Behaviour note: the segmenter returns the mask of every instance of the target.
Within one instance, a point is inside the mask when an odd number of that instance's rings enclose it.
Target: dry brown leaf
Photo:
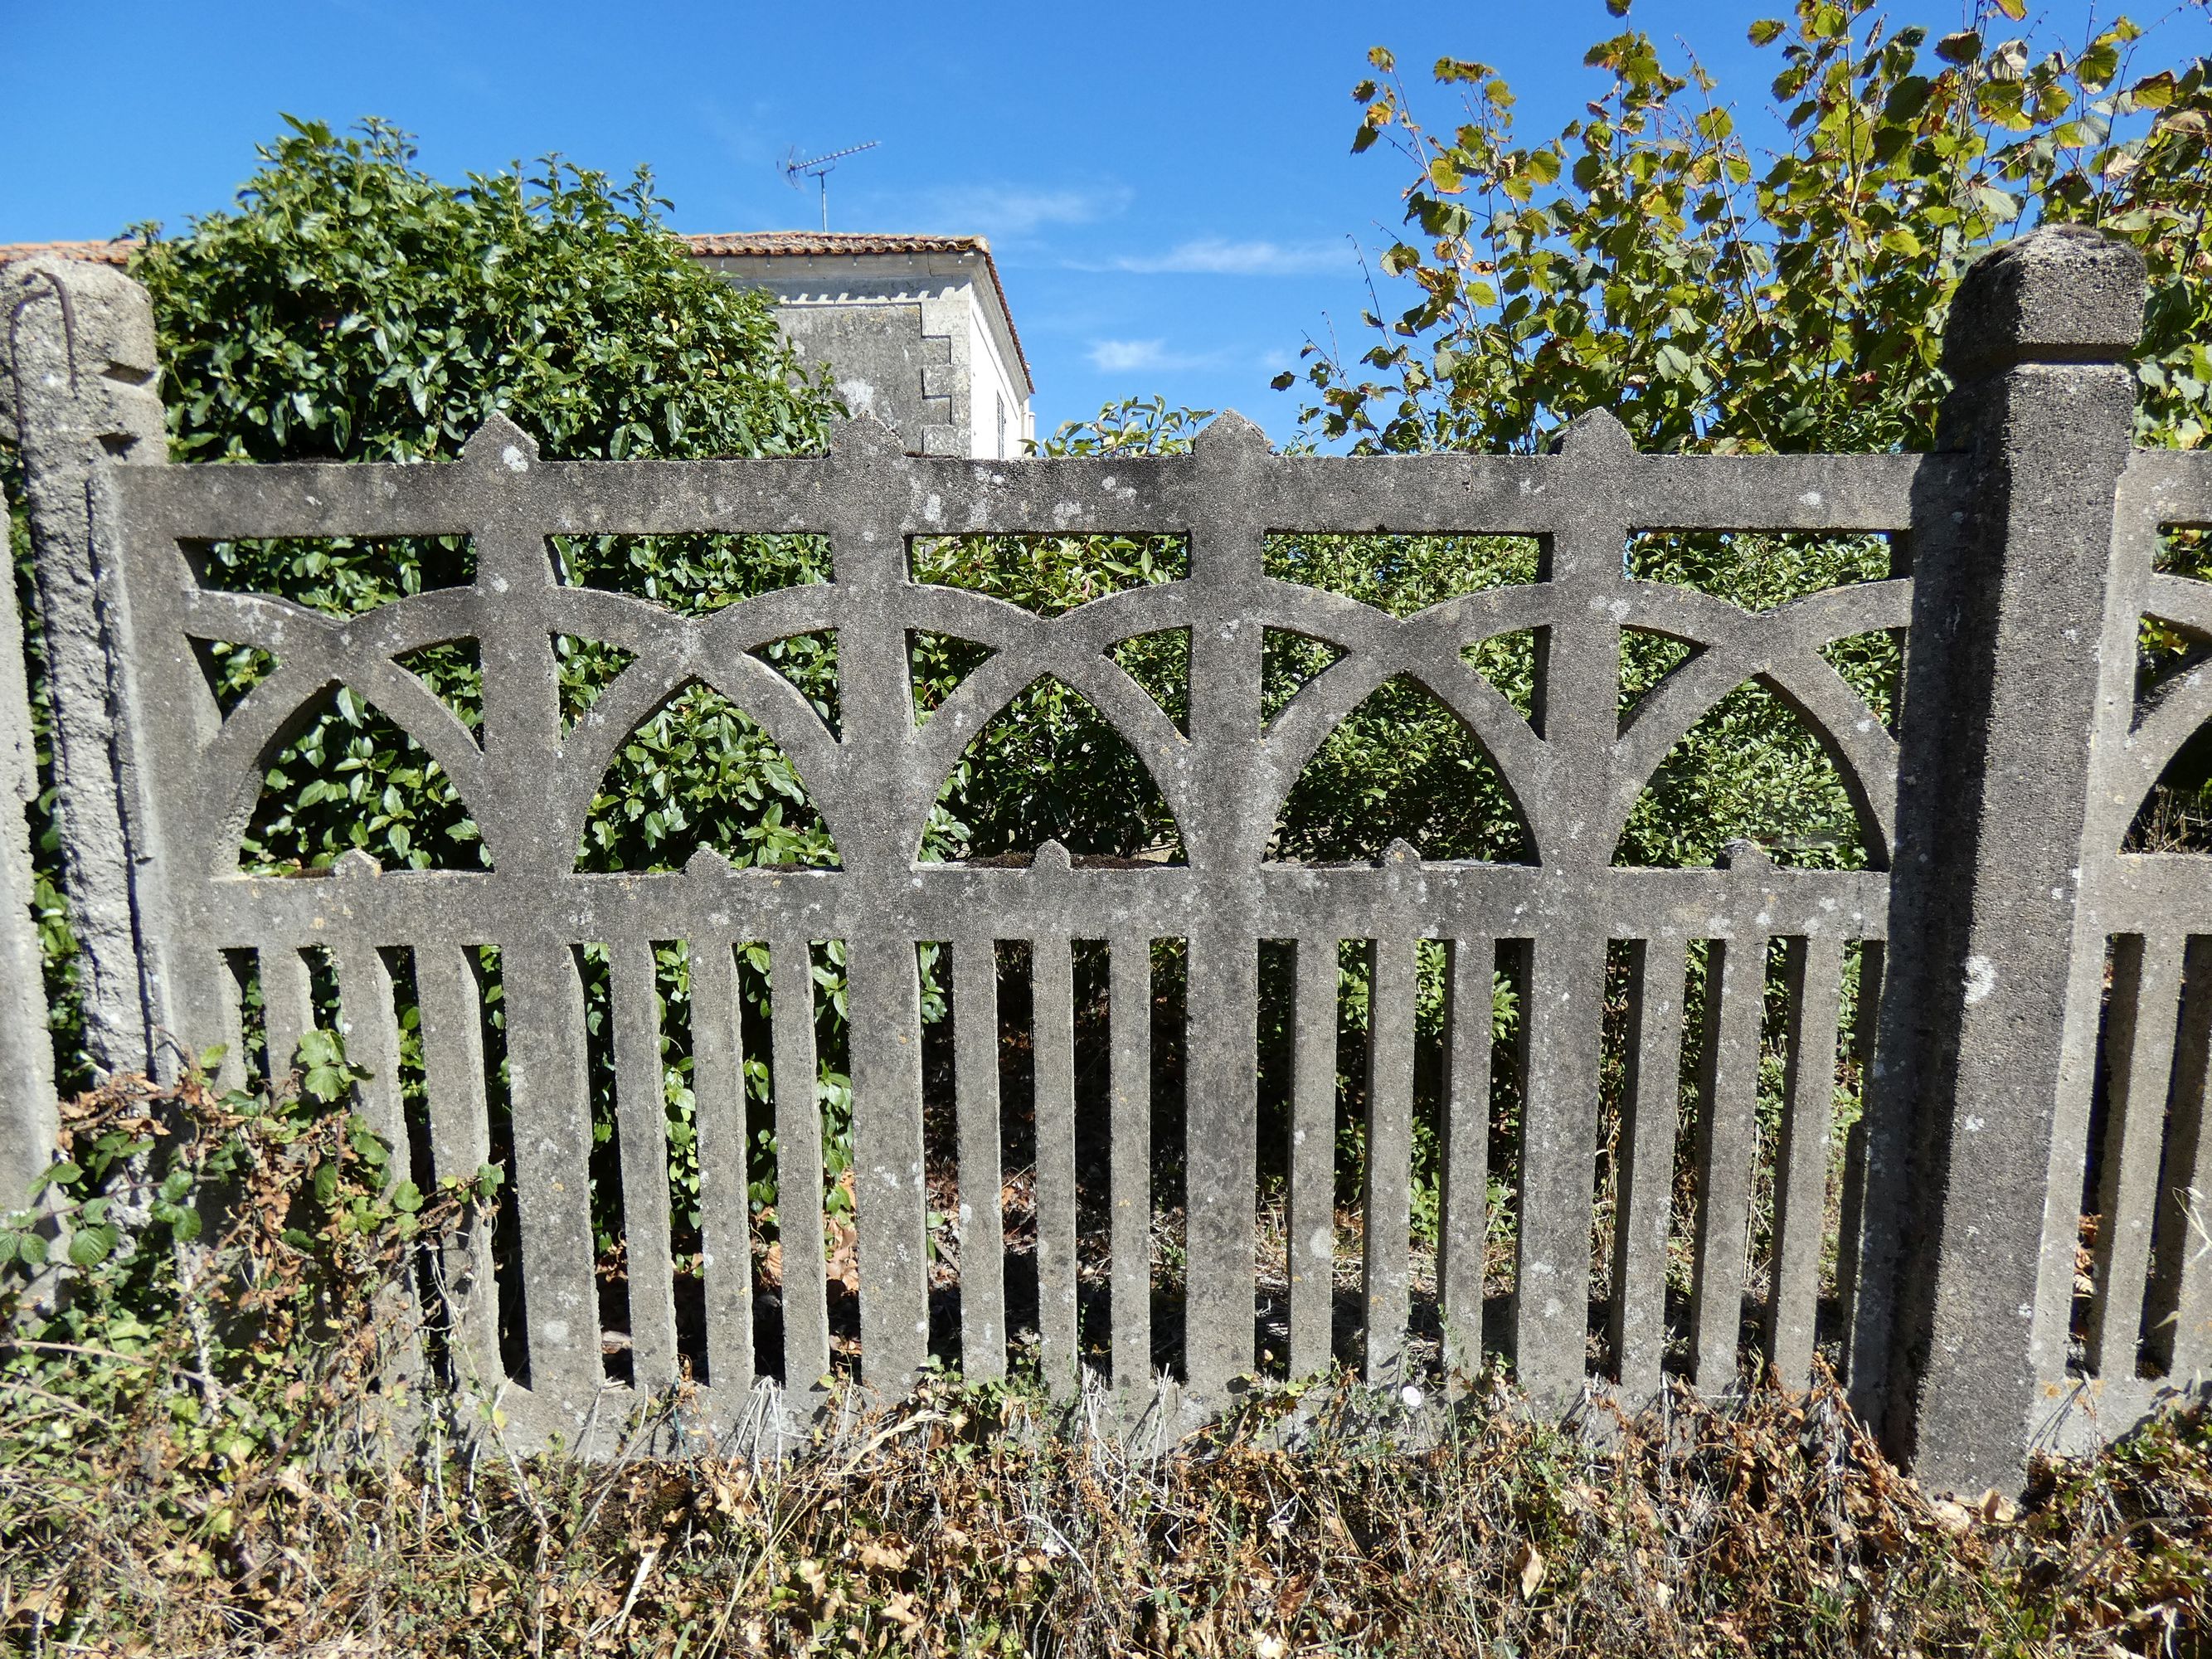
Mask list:
[[[884,1543],[872,1539],[862,1542],[857,1549],[858,1559],[863,1565],[873,1570],[896,1571],[905,1570],[911,1555],[910,1547]]]
[[[1547,1566],[1541,1553],[1532,1542],[1523,1542],[1516,1553],[1514,1561],[1524,1601],[1532,1600],[1543,1581]]]
[[[1961,1534],[1972,1528],[1973,1515],[1963,1505],[1950,1498],[1941,1498],[1931,1505],[1932,1513],[1937,1523],[1946,1530],[1956,1534]]]

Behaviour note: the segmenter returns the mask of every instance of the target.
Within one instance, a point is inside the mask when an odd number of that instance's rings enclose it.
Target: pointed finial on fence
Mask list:
[[[1200,457],[1217,461],[1273,455],[1273,448],[1262,428],[1231,409],[1220,413],[1195,435],[1192,452]]]
[[[873,414],[866,412],[832,424],[829,434],[830,453],[838,459],[898,458],[904,453],[898,434]]]
[[[382,867],[379,860],[358,847],[348,850],[335,860],[330,867],[333,878],[341,880],[354,880],[373,878],[381,874]]]
[[[1389,868],[1414,866],[1421,862],[1421,854],[1404,837],[1393,838],[1384,850],[1380,861],[1382,867]]]
[[[1032,856],[1031,869],[1035,872],[1046,874],[1060,874],[1068,872],[1072,867],[1070,855],[1063,844],[1056,839],[1050,839],[1041,844]]]
[[[1550,447],[1555,454],[1589,459],[1625,459],[1635,453],[1633,440],[1624,424],[1607,410],[1588,410],[1568,422],[1554,438]]]
[[[460,453],[465,460],[519,474],[526,473],[540,457],[538,442],[516,424],[502,411],[494,410],[465,443]]]
[[[1745,838],[1735,838],[1727,842],[1714,862],[1717,869],[1740,871],[1771,871],[1775,867],[1772,858],[1767,850],[1757,842]]]
[[[723,854],[712,847],[701,845],[688,860],[684,868],[684,876],[696,879],[714,879],[733,873],[733,866]]]

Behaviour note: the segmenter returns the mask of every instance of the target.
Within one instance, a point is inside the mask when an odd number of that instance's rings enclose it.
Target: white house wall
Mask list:
[[[775,303],[779,323],[803,362],[829,364],[832,382],[854,413],[871,413],[898,433],[905,447],[925,454],[987,459],[1019,455],[1034,430],[1025,373],[1013,356],[1012,331],[992,295],[979,288],[980,261],[957,254],[709,257],[703,262],[733,283],[769,292]],[[1002,447],[999,413],[1003,404],[1006,416]]]

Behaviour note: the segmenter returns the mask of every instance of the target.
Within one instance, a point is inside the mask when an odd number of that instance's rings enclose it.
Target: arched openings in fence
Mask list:
[[[524,1382],[550,1428],[610,1380],[653,1388],[688,1370],[727,1418],[761,1376],[799,1391],[840,1363],[886,1382],[934,1351],[978,1374],[1030,1363],[1063,1389],[1088,1364],[1127,1392],[1165,1373],[1203,1401],[1242,1369],[1300,1375],[1340,1357],[1379,1381],[1504,1353],[1578,1374],[1586,1327],[1625,1385],[1650,1387],[1665,1355],[1708,1378],[1737,1362],[1734,1309],[1773,1259],[1770,1349],[1809,1364],[1806,1212],[1844,976],[1838,941],[1876,930],[1879,877],[1777,868],[1747,851],[1705,872],[1608,869],[1622,798],[1732,685],[1764,676],[1863,775],[1888,762],[1821,647],[1902,622],[1894,585],[1754,611],[1559,552],[1601,541],[1572,504],[1618,456],[1374,467],[1276,459],[1235,432],[1182,460],[974,468],[844,449],[825,460],[637,468],[550,465],[495,428],[455,467],[274,484],[279,532],[442,515],[486,550],[474,582],[307,627],[268,600],[164,592],[146,618],[228,605],[208,635],[276,649],[276,672],[231,709],[241,776],[262,764],[300,686],[332,672],[410,693],[406,726],[435,731],[477,784],[492,866],[464,878],[347,860],[323,884],[176,884],[177,910],[287,982],[315,939],[355,1055],[421,1051],[419,1160],[449,1172],[497,1144],[516,1171],[513,1224],[470,1270],[498,1281],[507,1341],[487,1340],[480,1295],[471,1355]],[[948,781],[1043,688],[1077,745],[1113,740],[1158,797],[1088,845],[1071,815],[1000,815],[1006,860],[931,830]],[[709,696],[750,777],[787,764],[823,834],[793,859],[668,832],[636,859],[591,847],[588,826],[669,765],[651,732],[695,733]],[[1425,707],[1443,770],[1363,777],[1357,737],[1377,698]],[[1779,1157],[1759,1140],[1769,938],[1781,983],[1774,1018],[1805,1026]],[[1698,654],[1620,719],[1624,627],[1694,641]],[[473,728],[409,665],[463,637],[476,641],[481,713]],[[767,579],[688,598],[670,581],[750,544],[798,550]],[[166,513],[190,535],[234,532],[220,483],[182,469]],[[1395,516],[1437,530],[1385,535],[1393,583],[1344,592],[1330,565]],[[1346,808],[1285,835],[1302,774],[1332,757]],[[1653,1200],[1686,1135],[1707,1181],[1690,1218]],[[1576,1065],[1613,1104],[1577,1131],[1554,1073]],[[1690,1303],[1653,1267],[1680,1225],[1697,1232]],[[1759,1183],[1787,1188],[1799,1218],[1749,1235]],[[261,988],[274,1050],[305,1018]],[[1537,1273],[1559,1276],[1558,1304],[1530,1306]]]
[[[1832,1178],[1816,1147],[1856,988],[1862,1036],[1886,911],[1899,697],[1862,673],[1904,627],[1909,577],[1872,568],[1831,592],[1693,592],[1633,537],[1879,538],[1949,521],[1950,457],[1636,457],[1617,425],[1590,416],[1546,458],[1293,459],[1225,416],[1188,457],[972,464],[902,457],[881,433],[846,432],[830,456],[760,463],[554,465],[497,421],[451,467],[116,469],[132,686],[147,770],[148,934],[180,1024],[222,1024],[207,953],[338,1003],[357,1057],[419,1040],[426,1117],[406,1156],[457,1173],[510,1132],[516,1206],[496,1272],[515,1342],[463,1348],[526,1384],[511,1414],[532,1434],[582,1432],[605,1378],[653,1385],[689,1361],[722,1423],[744,1416],[757,1373],[798,1388],[857,1335],[865,1374],[896,1385],[932,1347],[982,1370],[1010,1336],[1063,1387],[1087,1364],[1129,1385],[1164,1364],[1204,1403],[1246,1365],[1304,1370],[1334,1351],[1382,1376],[1423,1364],[1435,1341],[1466,1364],[1507,1352],[1538,1394],[1572,1391],[1589,1354],[1633,1392],[1672,1363],[1716,1382],[1763,1346],[1795,1371],[1809,1352],[1806,1266]],[[489,869],[410,871],[346,857],[310,882],[235,873],[236,794],[300,708],[342,683],[433,750],[483,828]],[[580,864],[577,851],[611,767],[671,699],[712,693],[781,750],[836,846],[836,864],[735,865],[722,851]],[[1182,833],[1181,863],[1094,864],[1067,830],[1007,864],[975,859],[929,825],[961,754],[1044,676],[1130,748]],[[1666,757],[1748,683],[1801,721],[1850,804],[1867,867],[1772,842],[1675,868],[1614,862],[1624,821]],[[1419,690],[1495,775],[1495,790],[1451,822],[1407,817],[1292,844],[1276,828],[1299,777],[1372,697]],[[429,538],[471,562],[355,618],[225,606],[176,574],[178,547],[312,537]],[[780,538],[789,565],[692,594],[662,579]],[[808,1133],[822,1137],[820,1229],[784,1213]],[[228,706],[179,642],[196,637],[271,654],[221,672]],[[1482,580],[1423,587],[1449,543],[1491,543]],[[625,1237],[625,1294],[600,1306],[605,1218]],[[1331,580],[1332,556],[1362,550],[1388,592]],[[1004,560],[987,594],[961,575],[981,538]],[[2166,901],[2185,890],[2147,860],[2126,878]],[[1678,1164],[1698,1171],[1683,1214],[1660,1200]],[[1844,1179],[1842,1292],[1858,1259]],[[969,642],[926,676],[915,645]],[[1033,1261],[1034,1313],[1006,1256]],[[619,1188],[595,1218],[579,1192]]]
[[[2104,1389],[2174,1386],[2212,1367],[2211,1147],[2203,1130],[2212,1069],[2212,917],[2205,909],[2207,833],[2194,804],[2205,780],[2212,690],[2203,665],[2212,629],[2212,586],[2203,580],[2212,500],[2180,458],[2151,451],[2135,456],[2121,484],[2114,548],[2117,605],[2103,688],[2118,740],[2102,748],[2086,840],[2097,853],[2120,854],[2089,869],[2105,892],[2097,937],[2086,942],[2076,971],[2103,980],[2101,1041],[2093,1063],[2081,1068],[2063,1103],[2061,1181],[2079,1188],[2050,1238],[2054,1268],[2039,1318],[2054,1351]]]

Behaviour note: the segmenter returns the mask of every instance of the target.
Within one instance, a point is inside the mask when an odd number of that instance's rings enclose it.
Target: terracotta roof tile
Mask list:
[[[125,264],[135,244],[125,239],[109,240],[63,240],[0,245],[0,265],[23,258],[46,255],[117,265]]]
[[[691,234],[684,237],[697,254],[725,256],[786,256],[949,252],[990,252],[988,240],[984,237],[896,234],[800,231]]]

